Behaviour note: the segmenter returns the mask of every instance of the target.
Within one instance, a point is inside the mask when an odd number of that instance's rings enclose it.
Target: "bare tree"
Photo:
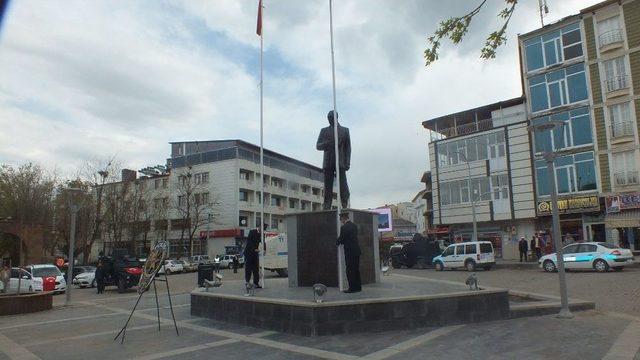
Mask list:
[[[428,66],[438,59],[439,55],[438,52],[442,38],[449,38],[454,44],[458,44],[464,37],[467,33],[472,20],[481,10],[485,5],[488,0],[482,0],[473,10],[462,16],[449,18],[441,21],[434,34],[428,37],[429,48],[424,51],[425,65]],[[506,30],[518,2],[518,0],[504,0],[506,7],[502,9],[498,14],[499,18],[503,19],[503,24],[499,29],[489,34],[481,51],[481,58],[486,59],[495,58],[496,54],[496,49],[505,43],[506,39]]]
[[[192,167],[190,166],[181,170],[177,175],[177,182],[174,186],[176,190],[172,193],[176,195],[172,200],[173,204],[173,208],[179,217],[181,232],[180,240],[183,245],[186,238],[188,240],[189,256],[193,256],[194,240],[197,231],[201,229],[208,222],[209,214],[214,218],[218,218],[214,211],[220,203],[211,196],[207,188],[208,180],[208,174],[205,181],[201,174],[194,174]]]

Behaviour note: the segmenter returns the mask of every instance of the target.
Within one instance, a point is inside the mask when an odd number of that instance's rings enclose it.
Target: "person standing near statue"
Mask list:
[[[334,178],[336,174],[336,165],[334,135],[334,117],[336,122],[339,116],[334,116],[334,112],[332,109],[327,116],[330,126],[321,129],[317,142],[316,149],[324,152],[323,161],[324,183],[324,199],[323,210],[330,210],[333,197],[333,188]],[[341,203],[343,209],[348,207],[349,201],[349,190],[346,177],[346,172],[350,167],[351,148],[349,130],[348,128],[341,126],[338,121],[338,139],[340,191]]]
[[[255,288],[262,288],[259,284],[259,247],[261,240],[261,233],[258,227],[249,231],[247,238],[247,242],[243,253],[245,260],[245,280],[246,284],[250,283],[252,277]]]
[[[361,282],[359,266],[359,260],[361,252],[358,242],[357,227],[354,223],[350,221],[348,213],[342,213],[340,216],[340,220],[342,224],[339,237],[337,241],[337,245],[344,245],[344,251],[346,266],[346,274],[349,285],[349,287],[344,293],[353,293],[361,291]]]

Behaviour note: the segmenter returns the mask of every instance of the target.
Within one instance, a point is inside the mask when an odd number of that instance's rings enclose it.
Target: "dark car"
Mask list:
[[[136,257],[121,251],[114,250],[114,253],[110,256],[100,258],[104,265],[104,280],[105,286],[117,286],[119,294],[125,292],[125,290],[138,285],[140,277],[142,273],[142,266],[140,262]]]
[[[426,238],[417,234],[414,237],[412,242],[404,244],[401,248],[395,247],[390,250],[391,264],[394,268],[399,268],[403,267],[411,268],[415,266],[420,269],[432,266],[432,259],[441,253],[441,252],[438,242]]]

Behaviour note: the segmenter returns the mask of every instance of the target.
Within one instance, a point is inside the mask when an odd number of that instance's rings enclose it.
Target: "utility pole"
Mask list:
[[[69,199],[68,200],[71,213],[70,230],[68,264],[67,274],[66,297],[65,306],[69,306],[71,302],[71,293],[73,282],[73,273],[74,257],[75,243],[76,221],[77,213],[79,209],[79,204],[74,200],[74,195],[81,193],[83,189],[75,188],[68,188]]]

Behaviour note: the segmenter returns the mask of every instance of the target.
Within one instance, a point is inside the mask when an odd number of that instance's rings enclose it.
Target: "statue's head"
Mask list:
[[[327,116],[329,124],[333,126],[334,123],[334,110],[329,111],[329,112]],[[338,118],[338,114],[336,112],[335,115],[336,114],[335,118]]]

